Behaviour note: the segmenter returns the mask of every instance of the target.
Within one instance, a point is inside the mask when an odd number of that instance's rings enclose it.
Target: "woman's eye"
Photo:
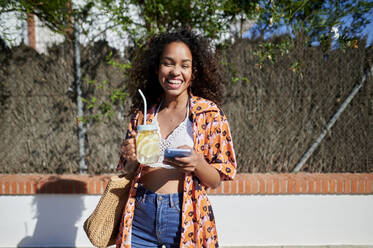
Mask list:
[[[189,68],[189,65],[182,65],[182,68],[187,69]]]
[[[171,66],[172,64],[168,62],[163,62],[162,65],[167,66]]]

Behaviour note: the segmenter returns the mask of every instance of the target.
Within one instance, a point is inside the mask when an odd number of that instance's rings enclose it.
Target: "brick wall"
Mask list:
[[[234,180],[223,182],[217,189],[211,190],[207,190],[209,194],[308,194],[373,194],[373,174],[358,174],[342,173],[328,174],[306,173],[297,173],[295,174],[238,174]],[[111,175],[101,175],[97,176],[85,175],[53,175],[31,174],[0,174],[0,194],[5,195],[25,195],[45,193],[56,194],[101,194],[104,190]]]

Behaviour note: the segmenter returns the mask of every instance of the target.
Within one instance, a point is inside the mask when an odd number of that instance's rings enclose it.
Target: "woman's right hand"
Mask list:
[[[124,140],[121,146],[121,155],[126,162],[124,166],[125,171],[132,172],[136,170],[139,164],[137,161],[136,152],[136,142],[135,138],[136,136],[136,132],[132,131],[130,137]]]

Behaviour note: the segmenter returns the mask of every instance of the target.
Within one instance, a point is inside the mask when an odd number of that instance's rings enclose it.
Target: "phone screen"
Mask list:
[[[164,157],[169,158],[179,157],[183,157],[190,156],[192,151],[189,149],[173,148],[169,148],[165,150]]]

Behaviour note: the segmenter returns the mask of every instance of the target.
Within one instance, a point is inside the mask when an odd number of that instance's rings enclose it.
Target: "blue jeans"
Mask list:
[[[140,184],[139,185],[136,194],[136,202],[132,227],[131,245],[135,248],[150,247],[166,247],[168,248],[179,247],[181,234],[181,217],[182,201],[183,197],[182,193],[168,194],[159,194],[149,191]]]

